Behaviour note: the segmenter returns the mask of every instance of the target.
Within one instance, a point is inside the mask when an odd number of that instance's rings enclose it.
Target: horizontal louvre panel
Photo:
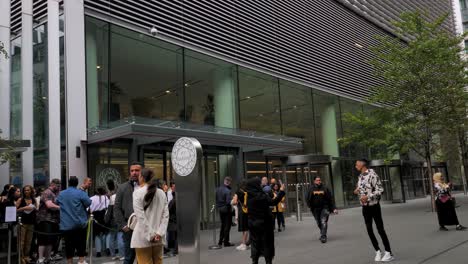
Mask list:
[[[431,13],[427,17],[432,19],[452,9],[449,0],[387,0],[377,1],[355,0],[306,0],[284,1],[280,0],[260,1],[231,0],[217,1],[195,0],[154,1],[132,0],[84,0],[87,9],[136,26],[145,29],[155,26],[161,34],[178,41],[250,66],[261,69],[279,76],[293,79],[338,94],[359,99],[368,96],[371,88],[382,84],[383,80],[373,75],[372,67],[367,63],[373,56],[368,48],[376,43],[374,36],[389,34],[381,28],[390,28],[392,20],[398,19],[398,14],[403,10],[427,9],[431,6]],[[374,24],[366,18],[365,14],[372,16],[378,23]],[[449,31],[453,26],[453,21],[448,21],[445,26]]]
[[[21,0],[11,0],[11,32],[14,34],[21,34],[22,12]],[[36,24],[41,21],[47,17],[47,0],[33,0],[33,15],[34,23]],[[63,0],[58,2],[61,7],[63,4]]]

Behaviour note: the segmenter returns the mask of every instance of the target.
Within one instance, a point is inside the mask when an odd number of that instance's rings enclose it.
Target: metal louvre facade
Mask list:
[[[22,13],[21,0],[11,0],[11,32],[16,35],[21,33],[21,15]],[[33,17],[36,24],[41,21],[47,17],[47,0],[33,0]],[[58,4],[63,5],[63,0],[60,0]]]
[[[350,98],[361,99],[370,94],[370,88],[381,84],[382,80],[374,76],[372,69],[366,62],[373,56],[367,47],[375,44],[373,36],[387,34],[385,27],[402,10],[411,10],[411,7],[425,9],[431,4],[438,8],[433,8],[435,16],[443,11],[450,12],[451,6],[449,0],[439,1],[405,1],[401,0],[371,1],[343,1],[339,0],[289,1],[274,0],[270,1],[238,0],[211,1],[197,0],[150,1],[136,0],[84,0],[87,10],[112,20],[118,20],[146,31],[155,26],[162,36],[172,39],[181,45],[194,46],[205,51],[269,73],[279,77],[290,79],[319,89]],[[362,12],[367,8],[375,11],[366,13],[376,17],[382,16],[380,23],[372,23]]]

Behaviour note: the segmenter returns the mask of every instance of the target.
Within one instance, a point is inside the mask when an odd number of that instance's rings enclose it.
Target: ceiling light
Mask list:
[[[358,43],[353,44],[358,48],[363,48],[364,46]]]
[[[251,97],[249,96],[247,96],[246,99],[251,99]]]
[[[47,97],[42,97],[43,100],[47,100]]]
[[[187,83],[186,82],[184,86],[187,87],[190,85]]]
[[[172,92],[170,90],[166,90],[167,95],[168,94]]]
[[[101,69],[101,66],[99,65],[96,66],[97,69]]]

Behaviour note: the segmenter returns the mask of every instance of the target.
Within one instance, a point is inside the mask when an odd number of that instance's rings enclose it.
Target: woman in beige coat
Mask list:
[[[131,240],[131,248],[135,248],[137,260],[139,264],[158,264],[162,263],[162,257],[169,215],[166,196],[162,190],[158,189],[157,183],[157,179],[153,179],[154,173],[152,170],[144,169],[139,177],[140,188],[133,193],[133,206],[137,221]]]

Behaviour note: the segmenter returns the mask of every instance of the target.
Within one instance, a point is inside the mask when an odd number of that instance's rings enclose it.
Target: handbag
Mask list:
[[[443,203],[447,203],[446,202],[451,200],[451,196],[446,194],[444,195],[439,196],[439,200]]]
[[[132,230],[134,230],[136,226],[137,222],[137,218],[135,213],[132,213],[128,219],[127,223],[127,227]]]

